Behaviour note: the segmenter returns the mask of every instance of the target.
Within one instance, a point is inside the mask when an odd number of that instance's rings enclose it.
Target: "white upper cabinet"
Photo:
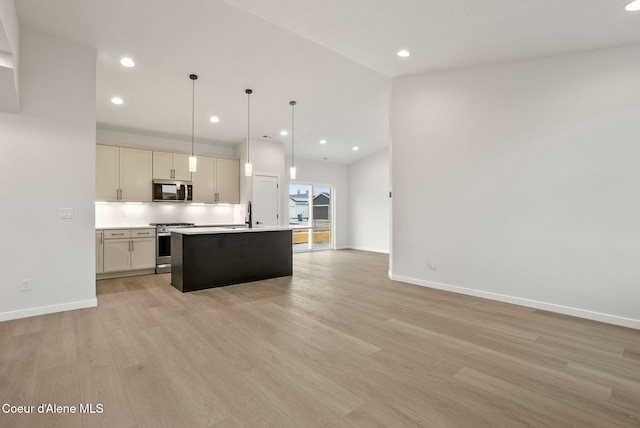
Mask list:
[[[152,195],[152,151],[110,146],[97,145],[96,150],[96,201],[123,201],[146,202],[151,201]]]
[[[153,179],[173,179],[173,154],[166,152],[159,152],[153,151]]]
[[[189,155],[181,154],[173,154],[173,159],[174,179],[182,181],[192,181],[192,173],[189,172]]]
[[[239,159],[223,159],[202,157],[198,157],[198,163],[197,172],[192,173],[193,193],[193,202],[206,203],[239,203],[240,195]]]
[[[235,204],[240,202],[240,165],[238,159],[226,159],[197,156],[197,172],[189,173],[189,155],[166,152],[102,145],[96,145],[96,200],[114,202],[126,201],[133,202],[152,202],[152,183],[154,179],[189,181],[193,182],[193,202],[206,203],[224,203]]]
[[[197,171],[192,173],[193,195],[193,202],[206,203],[212,203],[216,202],[216,158],[199,157],[197,161]]]
[[[189,155],[154,151],[153,154],[153,179],[170,179],[182,181],[191,181],[192,178],[188,166]]]
[[[239,203],[240,199],[240,191],[239,160],[235,159],[217,159],[216,181],[218,197],[216,202],[223,203]]]
[[[145,150],[126,148],[122,147],[120,150],[120,186],[121,200],[126,201],[148,202],[152,201],[152,152]]]
[[[112,146],[104,146],[98,145],[96,148],[96,200],[101,201],[118,201],[120,193],[119,190],[119,148]]]

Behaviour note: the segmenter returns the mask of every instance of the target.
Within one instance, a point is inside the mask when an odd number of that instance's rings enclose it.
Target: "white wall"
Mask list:
[[[349,212],[350,206],[349,199],[350,195],[349,190],[349,165],[303,159],[295,159],[296,170],[296,180],[292,183],[307,184],[317,184],[333,186],[335,192],[334,196],[335,204],[334,208],[336,215],[334,223],[336,248],[340,249],[350,247],[349,238]],[[288,167],[287,168],[287,180],[285,184],[285,196],[287,196],[288,186],[290,182],[288,178]],[[287,167],[291,165],[291,159],[287,157],[286,162]]]
[[[404,281],[487,297],[618,324],[640,328],[640,123],[640,45],[506,64],[400,78],[393,80],[392,123],[393,238],[392,243],[392,277]],[[437,261],[437,272],[429,269],[429,260]]]
[[[250,156],[253,172],[253,176],[249,177],[245,177],[245,165],[247,158],[246,141],[239,146],[240,160],[240,184],[241,202],[244,204],[253,199],[253,181],[255,174],[261,174],[275,176],[279,179],[280,192],[279,196],[280,216],[280,224],[286,224],[286,213],[288,213],[288,204],[286,187],[284,148],[283,143],[263,140],[256,140],[252,139],[250,146]],[[242,215],[243,217],[247,210],[243,208]]]
[[[95,186],[95,51],[21,28],[21,114],[0,113],[0,168],[5,196],[2,203],[3,244],[0,248],[2,264],[2,280],[0,284],[0,320],[10,319],[96,305],[95,286],[94,206]],[[73,208],[76,216],[70,220],[59,219],[59,208]],[[32,279],[32,291],[20,292],[20,286],[22,279]]]
[[[351,248],[376,252],[389,253],[390,243],[390,221],[391,202],[389,196],[390,187],[389,149],[384,149],[366,158],[354,163],[349,166],[349,240]]]

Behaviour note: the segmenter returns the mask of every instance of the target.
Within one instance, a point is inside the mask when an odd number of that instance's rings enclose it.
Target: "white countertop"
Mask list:
[[[95,230],[106,230],[129,229],[154,229],[157,227],[147,224],[145,225],[117,225],[115,226],[111,225],[95,226]],[[236,227],[245,227],[241,224],[222,224],[218,225],[212,224],[206,224],[202,225],[196,224],[196,227],[203,228],[218,228],[223,227],[227,228]]]
[[[147,224],[148,225],[134,225],[106,226],[95,226],[96,231],[97,230],[109,230],[130,229],[155,229],[155,226],[151,226]]]
[[[264,232],[271,231],[284,231],[298,229],[306,229],[309,227],[285,226],[255,227],[251,228],[243,227],[205,227],[183,228],[172,230],[172,232],[187,235],[211,234],[230,233]]]

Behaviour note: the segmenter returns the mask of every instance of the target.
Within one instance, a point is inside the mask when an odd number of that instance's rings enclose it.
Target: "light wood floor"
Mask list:
[[[350,426],[365,427],[640,427],[640,331],[389,281],[386,256],[358,251],[330,251],[294,255],[294,277],[264,281],[183,294],[171,287],[169,274],[98,281],[98,308],[56,314],[0,323],[0,402],[17,405],[103,403],[103,414],[37,415],[0,414],[0,427],[328,427]]]

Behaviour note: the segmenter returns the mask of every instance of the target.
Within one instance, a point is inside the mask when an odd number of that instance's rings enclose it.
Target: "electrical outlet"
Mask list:
[[[60,211],[60,218],[63,219],[73,219],[74,215],[74,209],[72,208],[61,208]]]
[[[23,279],[21,282],[21,291],[31,291],[32,289],[32,279]]]
[[[435,260],[430,260],[429,265],[430,270],[435,271],[439,270],[438,269],[438,262]]]

